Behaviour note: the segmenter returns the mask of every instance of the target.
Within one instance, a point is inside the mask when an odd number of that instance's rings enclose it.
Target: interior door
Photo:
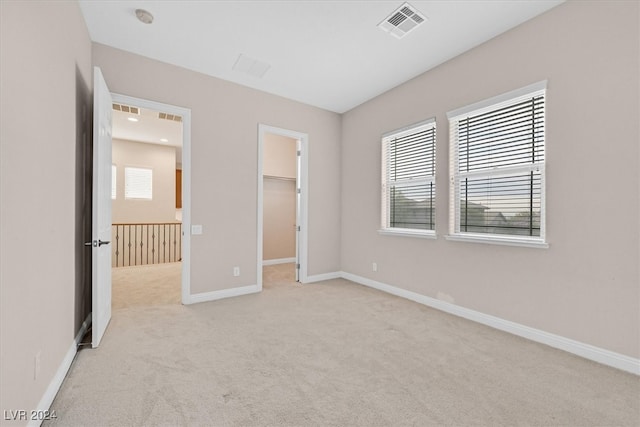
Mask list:
[[[295,193],[296,199],[296,220],[295,237],[296,250],[295,277],[296,282],[300,282],[300,261],[301,263],[300,249],[301,216],[301,140],[297,139],[296,144],[296,189]]]
[[[111,238],[111,175],[112,153],[112,104],[111,95],[99,67],[94,67],[94,113],[93,136],[93,164],[92,235],[92,348],[98,347],[111,318],[111,247],[109,246]]]

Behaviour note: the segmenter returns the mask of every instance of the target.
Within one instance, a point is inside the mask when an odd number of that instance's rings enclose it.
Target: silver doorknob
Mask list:
[[[103,245],[110,244],[110,241],[106,241],[98,240],[99,241],[93,240],[95,241],[85,242],[84,244],[85,246],[89,246],[98,247]]]

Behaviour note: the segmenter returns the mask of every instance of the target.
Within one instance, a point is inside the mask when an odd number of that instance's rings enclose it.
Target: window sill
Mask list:
[[[549,244],[541,240],[535,239],[517,238],[493,236],[489,236],[473,234],[458,234],[454,235],[445,235],[446,240],[454,241],[478,243],[525,247],[538,248],[545,249],[549,247]]]
[[[408,229],[379,229],[378,232],[381,235],[399,236],[406,237],[412,237],[430,239],[438,239],[435,231],[428,230],[428,231]]]

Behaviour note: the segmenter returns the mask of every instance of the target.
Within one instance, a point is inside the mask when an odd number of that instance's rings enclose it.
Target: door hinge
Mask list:
[[[301,227],[299,226],[297,226],[296,229],[298,232],[301,231]]]
[[[297,190],[298,195],[299,194],[301,194],[301,190],[299,187]]]
[[[297,150],[297,156],[301,156],[301,150]]]
[[[296,264],[296,269],[298,269],[299,271],[300,267],[300,264],[298,264],[300,263]]]

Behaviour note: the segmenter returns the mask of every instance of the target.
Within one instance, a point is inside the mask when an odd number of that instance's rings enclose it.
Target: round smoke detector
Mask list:
[[[153,21],[153,15],[149,12],[143,9],[136,9],[135,13],[138,20],[146,24],[151,24]]]

